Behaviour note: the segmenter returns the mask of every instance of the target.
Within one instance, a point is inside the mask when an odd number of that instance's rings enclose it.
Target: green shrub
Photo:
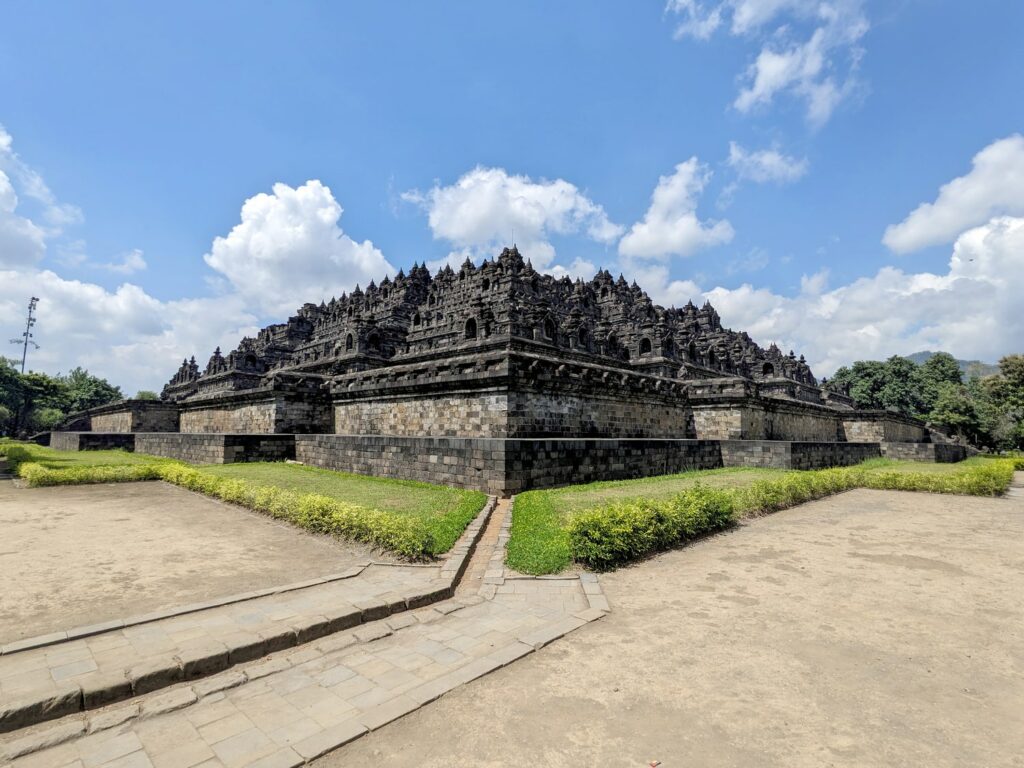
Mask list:
[[[23,462],[18,465],[17,474],[33,487],[142,481],[160,479],[160,466],[145,464],[84,467],[72,467],[60,469],[52,469],[35,462]]]
[[[985,496],[999,495],[1009,486],[1019,459],[1005,458],[989,461],[971,460],[948,471],[924,471],[888,460],[873,460],[856,466],[794,472],[746,486],[717,490],[699,486],[669,499],[651,499],[640,496],[572,512],[560,513],[555,504],[555,492],[533,491],[516,496],[507,560],[509,567],[532,574],[556,573],[574,561],[596,569],[606,569],[647,556],[654,551],[678,545],[697,536],[725,527],[736,516],[773,512],[855,488],[865,488]]]
[[[733,520],[735,506],[733,492],[698,485],[667,500],[638,499],[630,502],[621,502],[580,512],[571,517],[567,527],[569,536],[571,556],[575,561],[592,568],[605,570],[728,526]]]
[[[335,535],[375,545],[412,559],[421,559],[441,552],[425,521],[413,516],[384,512],[351,504],[322,495],[296,492],[275,487],[258,485],[241,480],[213,476],[183,464],[172,463],[160,467],[160,478],[179,486],[252,509],[289,522],[314,532]]]

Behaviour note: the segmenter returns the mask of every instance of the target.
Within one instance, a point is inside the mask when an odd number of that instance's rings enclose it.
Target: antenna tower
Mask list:
[[[21,338],[9,340],[11,344],[17,344],[22,346],[23,350],[21,362],[21,373],[24,374],[28,348],[30,344],[36,349],[40,348],[38,344],[33,340],[33,334],[31,330],[37,321],[34,315],[39,299],[33,296],[29,301],[26,328]]]

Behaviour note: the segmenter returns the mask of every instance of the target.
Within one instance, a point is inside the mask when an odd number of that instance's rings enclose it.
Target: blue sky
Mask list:
[[[286,316],[290,308],[414,262],[482,257],[515,235],[525,253],[547,269],[586,277],[600,265],[627,274],[666,304],[711,298],[727,324],[805,352],[820,376],[857,357],[881,357],[939,345],[961,356],[992,358],[1020,349],[1022,304],[1024,233],[1024,102],[1019,98],[1024,62],[1024,6],[1016,2],[903,1],[811,0],[672,0],[664,2],[384,3],[3,3],[0,8],[0,169],[10,188],[6,205],[0,183],[0,327],[13,339],[29,294],[41,297],[35,367],[53,372],[82,364],[128,388],[159,388],[185,353],[204,361],[217,343],[232,347],[242,333]]]

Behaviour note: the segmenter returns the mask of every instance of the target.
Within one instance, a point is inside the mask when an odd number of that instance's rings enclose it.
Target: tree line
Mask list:
[[[850,394],[858,408],[891,410],[922,419],[949,432],[974,445],[992,450],[1024,449],[1024,355],[1009,355],[999,360],[999,373],[987,376],[972,376],[965,380],[958,361],[947,353],[938,353],[919,365],[906,357],[894,356],[884,361],[860,361],[838,369],[833,378],[823,383],[826,388]]]
[[[122,389],[78,366],[67,373],[54,376],[39,372],[20,373],[13,360],[0,357],[0,436],[23,436],[53,429],[73,413],[125,399]],[[139,399],[157,399],[157,394],[141,390],[135,397]]]

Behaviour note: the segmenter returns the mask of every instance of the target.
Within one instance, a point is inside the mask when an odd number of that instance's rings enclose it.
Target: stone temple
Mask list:
[[[514,246],[476,268],[468,259],[458,271],[446,266],[433,277],[424,265],[326,302],[304,305],[287,322],[268,326],[226,354],[217,348],[204,366],[187,359],[164,387],[160,401],[126,401],[80,414],[65,433],[54,433],[54,446],[72,449],[117,446],[199,462],[289,459],[351,472],[429,481],[502,493],[602,479],[627,478],[722,466],[818,467],[853,463],[875,456],[955,461],[965,452],[919,422],[890,412],[856,411],[849,396],[821,388],[803,357],[756,344],[746,333],[727,329],[711,304],[667,309],[654,303],[641,288],[603,270],[587,282],[537,273]]]

